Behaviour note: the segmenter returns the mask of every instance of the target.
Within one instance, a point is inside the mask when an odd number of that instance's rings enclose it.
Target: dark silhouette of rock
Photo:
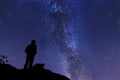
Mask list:
[[[44,64],[37,64],[34,66],[30,68],[26,69],[18,69],[8,64],[0,64],[0,80],[70,80],[70,79],[63,75],[57,74],[58,73],[53,73],[52,71],[44,69]]]

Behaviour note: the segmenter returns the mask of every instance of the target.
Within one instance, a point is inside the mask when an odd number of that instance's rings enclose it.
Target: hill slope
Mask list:
[[[69,79],[63,75],[57,74],[58,73],[53,73],[52,71],[44,69],[44,64],[37,64],[31,68],[27,69],[17,69],[14,67],[8,64],[0,64],[0,80],[71,80]]]

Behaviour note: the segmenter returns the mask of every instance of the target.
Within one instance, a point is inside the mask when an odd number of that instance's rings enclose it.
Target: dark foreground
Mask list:
[[[71,80],[69,79],[65,76],[55,73],[52,72],[52,71],[44,69],[44,64],[37,64],[31,68],[29,69],[17,69],[14,67],[8,64],[0,64],[0,80]]]

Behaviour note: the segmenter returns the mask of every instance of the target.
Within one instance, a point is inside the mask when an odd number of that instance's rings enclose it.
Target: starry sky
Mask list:
[[[65,0],[67,1],[61,0],[0,0],[0,51],[0,55],[4,55],[8,56],[9,63],[14,66],[18,68],[23,68],[23,67],[25,60],[25,53],[24,51],[26,46],[30,43],[32,39],[35,39],[37,42],[38,51],[35,60],[34,64],[37,63],[44,63],[46,68],[58,73],[63,74],[69,76],[69,74],[76,72],[76,76],[80,75],[81,76],[86,77],[92,74],[92,77],[85,78],[81,78],[77,77],[78,78],[76,80],[119,80],[120,78],[120,62],[119,64],[120,56],[119,58],[120,54],[119,55],[120,49],[120,14],[120,1],[118,0]],[[68,20],[67,28],[65,30],[69,32],[70,32],[71,37],[72,41],[67,40],[68,42],[61,50],[61,44],[53,45],[55,40],[58,43],[63,42],[65,42],[58,38],[63,37],[64,39],[65,35],[69,35],[66,33],[63,35],[64,32],[58,30],[64,29],[63,28],[63,23],[64,22],[65,25],[66,24]],[[52,8],[54,13],[54,11],[60,11],[69,17],[69,18],[66,22],[65,18],[54,19],[49,17],[49,13],[51,12],[52,14]],[[51,33],[55,32],[58,37],[53,39],[54,35]],[[86,73],[87,75],[80,73],[76,71],[80,70]],[[71,51],[71,54],[65,52],[64,49],[68,49],[68,51]],[[61,22],[57,23],[57,20],[63,20],[65,21]],[[79,51],[78,53],[74,52],[74,50],[78,49]],[[56,2],[56,4],[60,2],[59,6],[54,5]],[[75,80],[75,78],[73,77],[70,79]],[[55,17],[56,14],[51,15]],[[72,47],[65,47],[66,45]],[[52,5],[53,4],[51,8],[50,1]],[[59,24],[62,27],[59,28]],[[63,8],[60,7],[62,4]],[[68,5],[67,7],[64,5]],[[65,17],[67,16],[62,16]]]

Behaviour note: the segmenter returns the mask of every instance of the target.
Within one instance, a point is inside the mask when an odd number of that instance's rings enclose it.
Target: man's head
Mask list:
[[[31,44],[35,44],[36,42],[37,41],[33,40],[32,39]]]

